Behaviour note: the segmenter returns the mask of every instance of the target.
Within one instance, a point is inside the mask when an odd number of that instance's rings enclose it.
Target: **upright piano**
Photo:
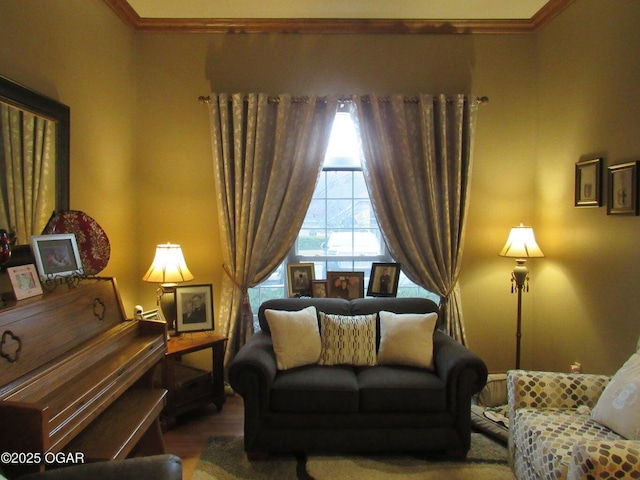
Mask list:
[[[166,350],[166,328],[163,322],[127,319],[114,278],[83,278],[74,288],[63,284],[39,297],[23,300],[0,310],[0,452],[4,452],[1,468],[8,478],[65,464],[125,458],[129,456],[165,453],[165,449],[158,417],[165,403],[166,390],[152,388],[153,367],[162,359]]]

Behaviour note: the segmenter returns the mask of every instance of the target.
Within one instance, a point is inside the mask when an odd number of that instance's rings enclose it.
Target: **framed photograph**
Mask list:
[[[355,299],[364,297],[364,272],[327,272],[327,296],[333,298]]]
[[[397,295],[398,285],[401,268],[400,263],[373,263],[367,291],[367,296],[380,297],[394,297]]]
[[[16,300],[20,300],[42,294],[43,292],[39,277],[33,264],[7,268],[7,272],[15,294]]]
[[[303,296],[312,296],[312,282],[315,278],[314,263],[307,263],[287,264],[287,270],[288,292],[290,297]]]
[[[211,284],[202,284],[204,285],[177,286],[175,292],[177,316],[176,329],[176,333],[194,332],[214,329],[213,296],[213,289]]]
[[[31,245],[36,263],[37,269],[42,279],[84,274],[75,235],[73,234],[53,234],[45,235],[31,236]]]
[[[575,207],[600,207],[602,204],[602,170],[603,158],[597,158],[588,160],[580,161],[575,164]]]
[[[312,297],[317,298],[327,298],[327,280],[312,280]]]
[[[608,167],[607,215],[638,215],[639,211],[638,206],[638,161],[614,165]]]

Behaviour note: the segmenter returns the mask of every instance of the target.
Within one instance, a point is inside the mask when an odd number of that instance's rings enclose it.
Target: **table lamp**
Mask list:
[[[533,228],[525,226],[521,223],[518,227],[512,227],[506,243],[499,253],[500,256],[516,258],[516,264],[513,270],[511,278],[512,285],[511,290],[517,292],[517,329],[516,336],[517,340],[516,347],[516,369],[520,369],[521,329],[521,316],[522,290],[528,291],[528,275],[529,271],[526,265],[526,258],[541,257],[545,256],[537,244],[535,238]]]
[[[161,283],[157,291],[157,302],[167,323],[167,327],[170,333],[176,330],[177,311],[175,297],[175,289],[178,283],[189,281],[194,278],[187,266],[180,245],[167,243],[157,245],[154,259],[149,269],[143,277],[144,281],[156,283]]]

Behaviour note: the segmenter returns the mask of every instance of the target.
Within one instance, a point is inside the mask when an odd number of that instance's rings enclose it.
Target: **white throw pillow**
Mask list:
[[[633,354],[616,374],[612,378],[603,392],[591,414],[593,420],[609,428],[629,440],[640,440],[640,354]]]
[[[438,317],[437,313],[415,314],[397,314],[380,310],[380,344],[377,359],[379,364],[390,364],[420,367],[433,370],[433,335]]]
[[[265,310],[265,314],[271,333],[278,370],[284,370],[305,365],[317,363],[320,355],[321,347],[316,308],[311,306],[304,309],[296,311]]]
[[[372,366],[376,364],[376,314],[351,316],[345,315],[326,314],[320,311],[321,333],[322,348],[319,363],[321,365],[336,365],[345,364],[357,366]]]

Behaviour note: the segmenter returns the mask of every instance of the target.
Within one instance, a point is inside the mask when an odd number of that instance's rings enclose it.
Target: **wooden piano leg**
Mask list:
[[[146,456],[166,453],[166,447],[160,423],[159,418],[156,418],[141,438],[135,448],[135,456]]]

